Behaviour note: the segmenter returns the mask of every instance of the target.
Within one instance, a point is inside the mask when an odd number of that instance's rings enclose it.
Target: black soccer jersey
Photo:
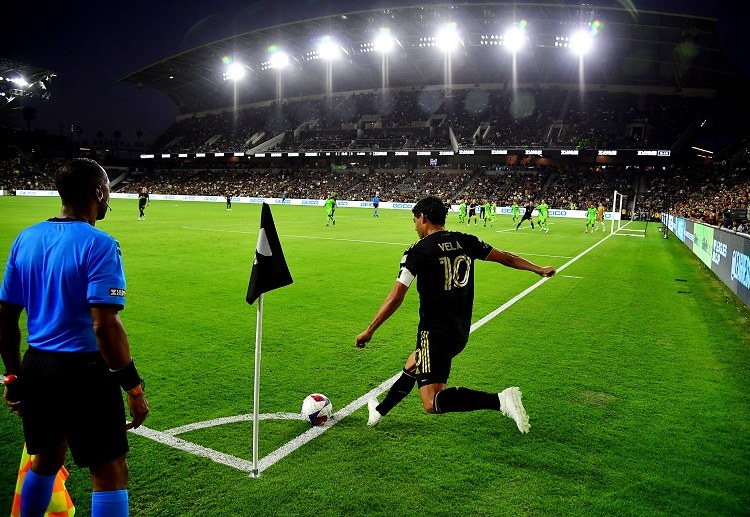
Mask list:
[[[147,202],[149,199],[149,194],[147,193],[141,192],[143,193],[139,193],[139,206],[145,206]]]
[[[420,300],[420,318],[419,329],[442,335],[447,338],[464,342],[468,340],[470,327],[474,292],[474,260],[486,258],[493,248],[475,236],[459,232],[440,231],[423,238],[406,250],[402,258],[398,281],[408,287],[416,276]]]

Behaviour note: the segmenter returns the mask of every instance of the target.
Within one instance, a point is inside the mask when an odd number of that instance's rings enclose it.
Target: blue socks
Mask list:
[[[22,489],[21,496],[21,517],[43,517],[49,505],[52,495],[56,475],[49,476],[37,474],[30,468],[26,475]]]
[[[115,491],[92,492],[91,517],[128,517],[128,490],[117,490]]]

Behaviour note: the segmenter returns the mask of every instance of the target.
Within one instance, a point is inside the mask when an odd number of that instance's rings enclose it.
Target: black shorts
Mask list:
[[[19,376],[23,429],[28,451],[31,455],[47,451],[55,447],[63,440],[67,440],[70,451],[76,464],[82,468],[109,462],[127,453],[129,449],[125,428],[125,412],[121,390],[106,366],[99,352],[91,353],[59,353],[39,351],[30,347],[24,357]]]
[[[415,373],[419,388],[431,384],[446,384],[450,373],[452,359],[465,348],[467,342],[459,342],[425,330],[420,330],[417,335],[416,354],[416,366]]]
[[[468,217],[475,217],[476,215],[476,210],[474,208],[470,208],[468,211]]]
[[[139,199],[139,209],[143,209],[146,206],[147,202],[145,199],[141,199],[140,201]]]

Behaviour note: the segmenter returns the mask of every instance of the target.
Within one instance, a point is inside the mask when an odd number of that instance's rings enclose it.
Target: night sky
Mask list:
[[[417,1],[364,1],[282,0],[251,2],[238,0],[118,2],[100,1],[69,2],[13,2],[12,16],[7,9],[0,21],[0,57],[53,70],[59,74],[52,82],[52,101],[45,103],[15,99],[13,107],[21,107],[23,101],[32,103],[38,110],[37,117],[31,124],[31,129],[44,129],[53,134],[66,133],[71,125],[80,125],[84,131],[82,139],[93,139],[99,129],[109,137],[118,129],[126,140],[136,141],[135,132],[142,129],[145,141],[153,141],[174,119],[178,111],[166,94],[147,88],[139,89],[132,83],[118,80],[155,62],[204,44],[252,30],[307,18],[373,8],[418,5]],[[747,13],[740,15],[741,0],[632,0],[638,9],[684,13],[719,18],[718,31],[723,47],[746,81],[750,81],[750,46],[746,41]],[[617,5],[618,0],[591,3],[595,5]],[[581,2],[558,2],[575,5]]]

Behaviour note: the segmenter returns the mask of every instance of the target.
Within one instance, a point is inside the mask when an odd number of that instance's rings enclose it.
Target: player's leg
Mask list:
[[[72,392],[79,393],[85,392],[85,386],[89,388],[88,393],[82,399],[81,408],[73,411],[69,428],[69,442],[71,455],[78,466],[88,468],[93,490],[91,501],[91,517],[119,517],[128,515],[128,468],[126,457],[128,450],[127,434],[122,424],[125,420],[125,410],[120,387],[109,375],[103,375],[108,369],[100,358],[96,361],[88,362],[86,368],[79,372],[80,383],[71,385]],[[97,408],[95,413],[90,408]]]
[[[91,502],[91,517],[126,517],[128,513],[128,492],[127,488],[128,476],[128,466],[124,455],[110,462],[90,467],[90,475],[93,487]]]
[[[492,410],[499,411],[514,420],[519,430],[524,433],[529,429],[528,417],[522,404],[520,391],[517,387],[509,388],[500,393],[492,393],[461,387],[446,388],[446,384],[450,373],[452,358],[463,350],[465,343],[452,346],[434,339],[430,341],[428,332],[420,332],[420,346],[416,355],[415,368],[420,395],[424,409],[428,412],[437,414],[483,410]]]
[[[27,473],[21,491],[21,505],[22,515],[37,516],[44,516],[53,495],[54,483],[58,472],[63,465],[64,460],[67,449],[67,441],[62,441],[56,446],[45,452],[36,453],[30,469]]]
[[[384,416],[407,396],[412,390],[416,383],[415,366],[415,351],[408,358],[402,371],[402,374],[391,387],[385,397],[382,403],[378,404],[377,398],[373,398],[368,401],[368,407],[369,413],[368,426],[376,426],[380,419]]]

